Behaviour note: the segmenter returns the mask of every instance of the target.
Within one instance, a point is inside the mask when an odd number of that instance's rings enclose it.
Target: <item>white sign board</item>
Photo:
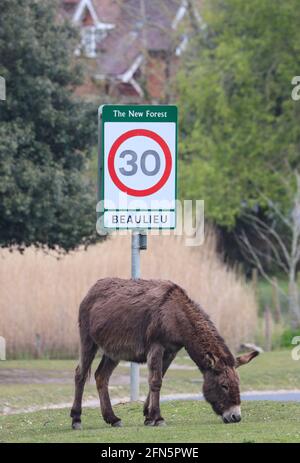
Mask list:
[[[168,229],[175,228],[176,182],[177,126],[177,108],[173,106],[122,106],[104,105],[102,109],[102,132],[100,148],[101,184],[101,198],[103,202],[103,228],[124,229]]]

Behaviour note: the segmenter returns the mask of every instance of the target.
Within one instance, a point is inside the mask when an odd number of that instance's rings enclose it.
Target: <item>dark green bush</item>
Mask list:
[[[289,328],[284,331],[283,332],[281,336],[280,346],[283,347],[291,347],[292,343],[292,339],[296,336],[300,336],[300,329],[293,329]]]

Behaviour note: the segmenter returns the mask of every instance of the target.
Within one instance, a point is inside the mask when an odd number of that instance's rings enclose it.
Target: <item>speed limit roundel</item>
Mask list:
[[[177,106],[169,105],[104,105],[100,112],[101,116],[99,153],[99,196],[102,201],[104,228],[157,229],[175,229],[176,218],[177,132]]]
[[[161,136],[151,130],[143,129],[133,129],[124,133],[116,139],[111,148],[108,157],[108,169],[111,177],[115,185],[123,192],[137,197],[146,196],[153,194],[162,188],[169,178],[172,168],[172,157],[168,146]],[[126,140],[140,136],[152,139],[161,147],[165,160],[165,166],[162,174],[158,181],[150,187],[143,189],[134,189],[127,185],[119,176],[115,168],[115,160],[118,150]],[[161,162],[158,152],[154,150],[145,150],[141,156],[140,165],[141,171],[146,175],[154,175],[159,169]],[[121,157],[130,156],[129,165],[131,166],[131,170],[120,169],[118,170],[126,176],[135,175],[138,170],[137,155],[133,150],[122,150],[119,155]],[[146,169],[146,158],[152,156],[155,161],[155,167],[151,170]]]

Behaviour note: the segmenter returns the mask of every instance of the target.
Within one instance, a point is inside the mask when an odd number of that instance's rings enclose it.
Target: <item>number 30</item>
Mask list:
[[[143,173],[148,176],[154,176],[159,172],[161,163],[159,154],[153,150],[146,150],[142,155],[140,161],[140,166]],[[135,175],[138,169],[137,160],[137,153],[132,150],[125,150],[120,153],[120,158],[124,158],[129,155],[132,158],[127,159],[126,166],[131,168],[130,169],[126,169],[123,167],[119,169],[119,170],[122,175],[129,176]],[[150,170],[146,168],[146,160],[148,156],[153,156],[155,160],[155,164],[154,169]]]

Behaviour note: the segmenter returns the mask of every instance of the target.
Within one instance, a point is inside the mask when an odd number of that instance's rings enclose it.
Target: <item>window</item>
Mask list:
[[[82,53],[86,56],[92,58],[96,57],[97,46],[97,42],[98,43],[105,38],[107,34],[106,31],[101,28],[98,27],[93,25],[94,26],[86,26],[82,29],[81,34],[82,38],[81,42],[82,48]]]

